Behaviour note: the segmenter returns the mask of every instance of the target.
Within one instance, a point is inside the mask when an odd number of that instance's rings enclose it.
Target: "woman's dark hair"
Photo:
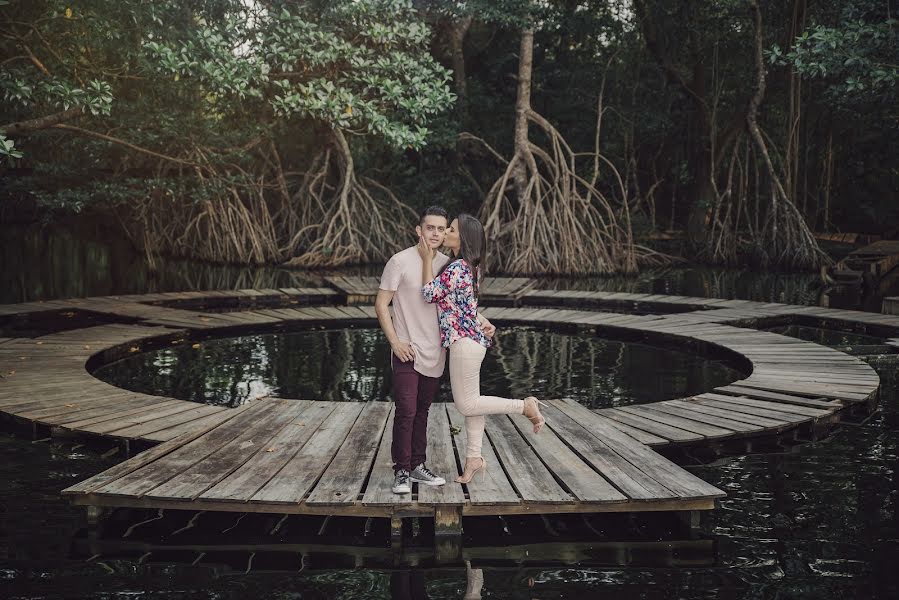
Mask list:
[[[475,298],[479,298],[479,284],[482,273],[486,266],[486,259],[487,245],[486,236],[483,226],[478,219],[468,213],[461,213],[457,216],[460,240],[460,250],[456,258],[464,260],[472,270],[474,285]],[[452,261],[450,261],[441,269],[441,273],[447,268]]]

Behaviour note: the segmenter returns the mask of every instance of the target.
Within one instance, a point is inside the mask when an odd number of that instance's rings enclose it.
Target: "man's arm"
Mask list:
[[[389,310],[389,305],[393,298],[395,291],[379,289],[375,302],[375,308],[379,323],[389,343],[394,354],[403,362],[407,362],[414,359],[414,351],[411,344],[400,341],[396,333]]]

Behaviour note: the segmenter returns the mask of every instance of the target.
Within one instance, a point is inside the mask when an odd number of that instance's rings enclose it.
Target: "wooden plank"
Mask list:
[[[205,417],[149,433],[144,435],[144,439],[160,442],[166,442],[183,434],[191,432],[199,428],[207,428],[212,427],[229,419],[230,413],[238,409],[231,409],[211,414]]]
[[[552,401],[550,409],[564,415],[572,424],[576,424],[592,435],[628,462],[669,490],[684,498],[721,497],[724,493],[653,451],[646,446],[595,418],[595,413],[573,401]],[[641,480],[642,487],[647,487]]]
[[[774,410],[784,413],[800,415],[816,418],[826,416],[834,412],[835,406],[829,410],[825,410],[789,404],[780,403],[763,400],[752,399],[740,396],[728,396],[712,393],[707,393],[696,396],[698,397],[748,405]]]
[[[701,440],[705,437],[679,428],[669,426],[659,422],[636,415],[620,411],[616,409],[599,409],[599,414],[632,427],[646,431],[650,433],[667,439],[674,442],[688,442]]]
[[[715,388],[714,392],[722,392],[734,395],[741,395],[761,399],[767,399],[784,403],[832,410],[835,406],[840,404],[838,400],[833,400],[827,401],[783,394],[750,388],[746,388],[735,384]]]
[[[111,422],[113,429],[123,427],[125,423],[135,424],[144,419],[154,418],[188,410],[197,404],[174,399],[168,399],[150,396],[146,396],[138,398],[133,398],[119,407],[109,410],[103,410],[94,414],[78,415],[76,420],[61,417],[55,424],[65,429],[87,431],[94,433],[103,433],[110,430],[108,427]],[[95,411],[85,411],[91,414]]]
[[[696,404],[686,403],[680,405],[661,402],[648,405],[644,408],[660,413],[663,413],[724,428],[734,432],[743,433],[757,431],[761,429],[760,427],[740,421],[731,419],[720,415],[715,415],[704,411],[702,406]]]
[[[334,410],[336,403],[326,402],[308,402],[299,414],[268,442],[264,452],[259,452],[249,461],[212,487],[201,494],[199,499],[246,502],[257,492],[294,457]]]
[[[306,500],[307,505],[327,505],[355,503],[369,474],[378,448],[378,444],[382,437],[390,408],[390,402],[372,401],[366,403],[358,419],[331,462]]]
[[[667,488],[645,473],[641,469],[622,457],[594,435],[554,405],[543,410],[548,423],[561,439],[576,453],[610,482],[629,499],[645,501],[656,499],[677,498],[678,494]]]
[[[831,398],[841,400],[848,400],[863,401],[867,399],[870,394],[859,393],[842,390],[836,390],[830,387],[805,383],[792,384],[786,380],[778,381],[770,381],[752,380],[748,379],[740,381],[740,385],[744,387],[749,387],[766,391],[785,392],[789,394],[802,393],[819,397]],[[875,392],[872,388],[871,393]]]
[[[530,444],[540,458],[548,468],[563,484],[567,490],[582,502],[622,502],[627,500],[626,496],[620,492],[608,481],[587,464],[569,448],[564,443],[551,428],[544,428],[538,435],[533,435],[532,430],[533,424],[523,415],[511,415],[511,420],[520,433]]]
[[[758,426],[759,428],[773,430],[780,429],[795,424],[791,421],[776,420],[743,413],[736,413],[731,410],[718,408],[709,404],[694,401],[692,398],[688,400],[676,400],[666,401],[661,404],[680,407],[692,410],[698,410],[700,406],[704,414],[713,415]]]
[[[508,475],[510,481],[523,502],[547,504],[569,503],[573,501],[573,497],[559,486],[550,472],[512,423],[506,415],[491,415],[486,417],[486,432],[495,450],[496,455],[502,465],[488,465],[487,469],[494,468],[503,468]]]
[[[275,403],[258,401],[239,413],[238,418],[232,419],[212,429],[201,437],[183,445],[143,468],[131,472],[97,489],[96,493],[112,496],[126,496],[141,497],[147,492],[162,484],[191,466],[202,460],[247,429],[247,424],[259,419],[263,419],[275,410]]]
[[[81,425],[76,428],[81,431],[117,436],[115,431],[164,417],[187,411],[196,408],[199,404],[187,401],[159,399],[165,401],[165,407],[151,408],[147,410],[127,416],[122,416],[87,425]],[[75,429],[74,424],[66,424],[66,429]]]
[[[668,413],[660,412],[653,410],[652,405],[633,406],[619,407],[618,410],[662,423],[669,426],[674,427],[699,434],[708,439],[712,439],[730,436],[735,432],[733,430],[707,424],[684,418]]]
[[[605,419],[608,425],[614,427],[619,430],[640,442],[650,446],[668,445],[669,441],[668,439],[652,434],[637,428],[608,418],[600,414],[596,408],[592,411],[601,419]]]
[[[434,403],[429,414],[427,434],[427,460],[431,469],[447,480],[446,484],[438,487],[418,485],[418,502],[423,505],[432,506],[461,505],[465,503],[465,496],[461,484],[454,482],[454,475],[457,471],[449,420],[443,403]]]
[[[210,426],[185,433],[145,451],[130,459],[114,466],[90,478],[64,489],[62,493],[67,495],[86,494],[96,491],[110,483],[134,472],[179,449],[207,433],[211,430],[222,425],[227,421],[235,418],[248,409],[257,407],[258,405],[248,404],[226,412],[222,422]]]
[[[810,421],[814,418],[806,416],[758,407],[750,404],[744,404],[737,402],[727,402],[720,400],[709,399],[698,396],[693,400],[700,404],[713,406],[720,409],[731,411],[735,413],[743,413],[767,418],[793,424],[798,424]],[[744,398],[736,398],[736,400],[747,400]]]
[[[362,403],[348,402],[337,404],[334,410],[296,455],[249,500],[258,503],[293,504],[301,502],[326,468],[356,421],[363,407]]]
[[[483,471],[477,473],[470,483],[466,484],[470,502],[474,504],[518,504],[520,501],[516,492],[502,468],[491,443],[486,435],[482,445],[481,454],[486,462],[487,468]],[[466,458],[467,438],[467,431],[464,425],[464,418],[452,403],[445,403],[448,414],[450,424],[459,429],[459,433],[454,436],[458,462],[464,467]],[[447,473],[445,477],[449,480],[456,475],[455,470],[451,473]]]
[[[144,494],[149,499],[193,500],[237,469],[258,452],[264,452],[269,446],[269,441],[308,405],[304,402],[282,400],[272,402],[276,407],[247,425],[245,429],[237,436],[209,454],[202,460],[190,466]]]
[[[232,410],[226,407],[207,405],[200,405],[195,408],[162,418],[150,420],[138,425],[115,431],[114,434],[118,437],[137,438],[141,438],[158,431],[193,421],[223,411]]]
[[[393,427],[395,410],[392,403],[391,408],[377,454],[362,501],[363,504],[375,506],[380,505],[404,506],[411,503],[413,494],[393,494],[392,489],[394,477],[394,465],[392,456]]]

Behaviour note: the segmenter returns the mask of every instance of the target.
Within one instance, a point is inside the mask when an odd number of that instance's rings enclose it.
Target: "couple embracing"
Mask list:
[[[482,224],[472,215],[461,214],[449,224],[447,211],[434,205],[424,211],[416,228],[419,243],[394,255],[384,269],[376,302],[378,319],[392,350],[393,397],[395,404],[392,451],[395,477],[392,491],[397,494],[411,493],[411,483],[436,486],[445,484],[445,479],[426,467],[427,427],[429,409],[438,392],[440,378],[444,371],[448,348],[450,359],[450,380],[454,404],[465,419],[467,446],[463,472],[455,481],[468,484],[477,472],[487,468],[481,452],[486,414],[524,414],[533,424],[534,433],[538,433],[545,422],[536,398],[512,399],[480,395],[480,368],[496,328],[478,312],[479,285],[486,260],[486,237]],[[452,258],[438,251],[440,247],[449,249]],[[392,318],[388,309],[392,301],[394,309]]]

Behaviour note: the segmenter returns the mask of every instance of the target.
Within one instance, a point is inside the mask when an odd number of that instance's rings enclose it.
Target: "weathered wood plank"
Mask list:
[[[148,498],[177,500],[188,499],[195,499],[208,489],[232,473],[258,452],[263,452],[269,447],[268,442],[307,406],[305,402],[287,401],[272,401],[275,408],[247,425],[239,435],[194,464],[144,494]]]
[[[295,504],[301,502],[326,468],[344,440],[357,419],[363,407],[362,403],[339,403],[333,411],[297,454],[251,498],[251,502],[283,504]]]
[[[569,421],[569,425],[576,424],[589,432],[600,441],[647,476],[651,477],[661,485],[683,498],[720,497],[725,493],[712,486],[630,437],[594,418],[594,413],[573,401],[553,401],[551,409],[565,416]],[[643,480],[638,480],[643,487],[647,487]]]
[[[293,458],[318,429],[335,408],[335,404],[330,402],[308,402],[299,414],[268,442],[264,452],[259,452],[249,461],[212,487],[201,494],[200,498],[204,500],[213,500],[245,502],[251,498],[285,465]]]
[[[505,414],[486,416],[486,432],[494,447],[496,455],[502,465],[487,465],[487,469],[500,468],[505,470],[512,484],[523,502],[548,504],[567,503],[574,501],[573,497],[559,486],[550,472]]]
[[[126,461],[118,464],[90,478],[64,489],[62,493],[67,495],[84,494],[93,492],[103,488],[110,483],[135,472],[163,457],[189,444],[207,433],[211,430],[222,425],[227,421],[238,417],[245,411],[256,406],[248,404],[226,412],[223,421],[205,428],[187,432],[179,436],[145,451]]]
[[[97,493],[110,496],[124,496],[141,497],[147,492],[164,483],[191,466],[202,460],[246,430],[248,423],[265,418],[275,411],[275,403],[258,401],[239,413],[239,418],[232,419],[214,428],[206,434],[183,445],[143,468],[128,473],[121,477],[111,481],[96,490]]]
[[[435,402],[430,409],[427,433],[427,459],[432,470],[447,479],[446,485],[436,487],[417,484],[419,504],[430,506],[455,505],[462,505],[465,501],[464,492],[460,484],[456,483],[453,475],[457,470],[449,421],[444,404]]]
[[[362,504],[374,506],[382,505],[405,506],[412,502],[412,494],[393,494],[392,487],[394,475],[392,454],[393,429],[395,408],[391,403],[391,411],[388,417],[368,483],[362,499]]]
[[[310,505],[355,503],[369,474],[378,448],[378,444],[382,437],[390,408],[389,402],[372,401],[366,403],[359,417],[315,487],[306,499],[306,503]]]
[[[466,485],[469,495],[469,499],[472,504],[518,504],[520,500],[504,471],[500,467],[500,463],[486,434],[482,444],[481,454],[489,467],[480,472]],[[464,468],[466,458],[467,438],[467,432],[464,423],[464,418],[453,404],[446,403],[450,424],[460,430],[455,437],[455,443],[458,462]],[[455,472],[442,474],[449,480],[455,476]]]
[[[569,448],[564,443],[550,428],[544,428],[537,436],[532,433],[532,423],[523,415],[514,415],[510,417],[522,437],[527,439],[537,454],[555,476],[564,484],[565,488],[581,502],[625,502],[628,498],[618,490]]]

